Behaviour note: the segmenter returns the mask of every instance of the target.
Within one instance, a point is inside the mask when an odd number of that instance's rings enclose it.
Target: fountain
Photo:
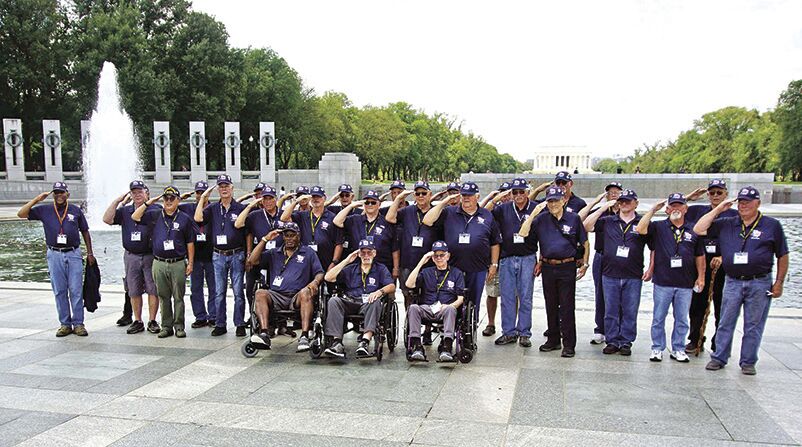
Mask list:
[[[130,180],[141,177],[142,171],[137,140],[132,121],[122,106],[117,81],[117,69],[112,62],[104,62],[98,82],[97,105],[90,118],[88,140],[83,155],[83,178],[87,188],[87,217],[89,225],[92,230],[110,229],[102,221],[103,212],[113,200],[127,190]]]

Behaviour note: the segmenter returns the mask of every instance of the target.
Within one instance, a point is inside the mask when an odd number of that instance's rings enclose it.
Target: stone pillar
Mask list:
[[[241,150],[240,127],[239,122],[225,122],[224,133],[225,159],[226,172],[231,178],[233,183],[238,187],[242,179],[241,170]]]
[[[22,126],[21,119],[3,119],[6,171],[6,180],[22,181],[26,180],[24,164]]]
[[[275,185],[276,179],[275,152],[275,127],[274,122],[260,122],[259,127],[260,166],[260,180],[270,185]]]
[[[43,120],[42,126],[43,130],[43,145],[45,168],[45,180],[48,182],[64,181],[62,158],[62,143],[60,131],[60,122],[57,120]]]
[[[155,155],[154,159],[155,163],[155,183],[163,185],[169,185],[172,181],[171,168],[169,122],[163,121],[154,121],[153,125],[154,133],[154,147]]]
[[[191,121],[189,124],[189,134],[190,162],[191,170],[190,179],[193,184],[202,180],[208,180],[206,161],[206,150],[205,123],[201,121]]]
[[[361,163],[356,155],[351,153],[341,153],[325,153],[319,162],[318,176],[318,183],[323,186],[329,196],[335,194],[339,185],[344,183],[352,185],[355,192],[359,191],[359,187],[361,183]]]

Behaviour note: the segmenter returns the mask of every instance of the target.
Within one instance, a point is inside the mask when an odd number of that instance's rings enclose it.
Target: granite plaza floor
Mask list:
[[[119,316],[123,295],[114,287],[105,291],[100,308],[86,319],[90,337],[54,337],[57,321],[51,292],[46,284],[0,283],[0,445],[160,446],[213,445],[503,445],[679,445],[800,444],[802,432],[802,310],[772,308],[755,377],[742,376],[736,360],[720,372],[705,372],[706,355],[682,365],[667,359],[657,364],[648,361],[651,302],[642,303],[639,321],[639,338],[632,357],[606,356],[588,342],[594,324],[590,303],[579,303],[577,312],[579,340],[576,359],[561,359],[558,352],[537,352],[545,322],[539,284],[536,288],[533,348],[493,346],[491,338],[482,338],[475,360],[468,365],[407,364],[401,349],[382,360],[312,361],[307,354],[295,354],[293,339],[276,337],[273,350],[248,360],[239,353],[242,340],[231,332],[221,337],[211,337],[208,329],[189,329],[187,339],[158,339],[152,334],[127,335],[114,323]],[[348,350],[353,353],[354,337],[345,339]]]

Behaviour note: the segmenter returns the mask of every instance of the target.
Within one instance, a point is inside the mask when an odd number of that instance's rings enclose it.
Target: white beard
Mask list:
[[[670,215],[670,220],[673,221],[677,221],[681,219],[682,217],[682,213],[678,211],[673,211]]]

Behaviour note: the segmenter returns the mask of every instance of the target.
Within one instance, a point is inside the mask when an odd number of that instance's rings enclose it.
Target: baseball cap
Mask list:
[[[459,191],[460,189],[460,184],[456,182],[451,182],[447,184],[446,191],[453,191],[451,190]]]
[[[623,190],[623,187],[621,183],[616,181],[610,181],[605,188],[605,191],[608,191],[610,188],[615,187],[620,189]]]
[[[527,183],[526,179],[522,178],[517,178],[515,179],[514,179],[511,185],[512,190],[513,189],[526,189],[527,187]]]
[[[709,183],[707,190],[708,189],[709,190],[713,188],[716,188],[727,189],[727,186],[725,180],[721,179],[712,179]]]
[[[296,189],[296,195],[301,196],[299,195],[304,195],[309,194],[310,191],[308,186],[302,185]]]
[[[296,233],[300,233],[300,230],[298,226],[295,222],[285,222],[283,226],[280,229],[283,231],[291,231]]]
[[[685,197],[682,193],[673,193],[669,195],[667,200],[667,204],[672,204],[677,203],[686,204],[687,202],[686,198]]]
[[[276,189],[268,185],[265,185],[261,192],[261,197],[276,197]]]
[[[343,184],[339,186],[338,191],[338,192],[342,192],[353,193],[353,189],[351,185],[347,184]]]
[[[760,195],[757,189],[751,186],[746,186],[739,191],[737,198],[739,200],[749,201],[756,200],[760,200]]]
[[[510,183],[505,181],[506,182],[501,183],[498,190],[501,192],[503,192],[510,189],[511,185]]]
[[[570,181],[573,179],[572,178],[571,174],[567,171],[559,171],[555,176],[554,182],[555,181]]]
[[[264,189],[266,185],[264,183],[260,182],[258,182],[255,186],[253,190],[255,192],[260,191]]]
[[[557,186],[553,186],[548,188],[546,195],[546,200],[558,200],[563,198],[565,194],[565,190],[561,187]]]
[[[358,249],[370,249],[375,250],[375,246],[373,242],[367,239],[363,239],[359,241],[358,245]]]
[[[323,188],[320,186],[315,186],[311,187],[309,194],[312,196],[317,196],[321,197],[325,196],[325,192]]]
[[[463,183],[461,187],[460,188],[460,194],[463,195],[474,195],[479,193],[479,189],[477,185],[473,182],[468,181],[468,182]]]
[[[226,174],[219,174],[217,178],[217,182],[216,180],[217,185],[226,184],[231,184],[233,183],[230,176]]]
[[[627,201],[636,200],[639,198],[638,197],[635,191],[631,189],[624,189],[618,199],[620,201],[622,200]]]
[[[379,194],[374,190],[369,190],[363,195],[362,200],[373,199],[378,201],[379,199]]]
[[[448,252],[449,250],[447,245],[445,241],[440,240],[433,243],[432,247],[432,251],[436,252],[437,251],[443,251]]]
[[[194,189],[197,193],[199,191],[204,192],[209,187],[207,182],[203,180],[202,180],[195,183]]]
[[[129,185],[129,190],[142,189],[146,189],[145,186],[144,182],[141,180],[133,180]]]
[[[53,185],[52,191],[55,192],[67,192],[68,190],[67,184],[63,182],[55,182]]]
[[[424,188],[422,189],[430,190],[430,186],[429,186],[428,182],[420,180],[415,183],[413,189]]]
[[[166,187],[165,187],[163,191],[163,196],[171,196],[180,197],[180,192],[175,186],[171,185]]]
[[[390,189],[398,188],[404,190],[405,188],[405,184],[403,181],[399,180],[394,180],[396,181],[393,181],[389,188]]]

